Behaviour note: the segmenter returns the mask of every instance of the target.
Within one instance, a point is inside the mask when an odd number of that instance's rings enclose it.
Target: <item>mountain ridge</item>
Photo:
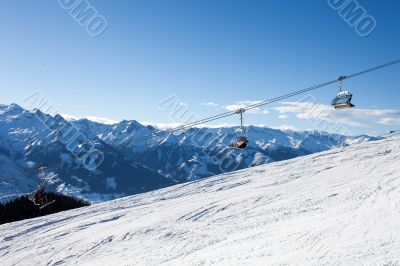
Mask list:
[[[0,179],[0,200],[4,201],[17,195],[29,192],[34,189],[38,182],[37,172],[33,170],[41,163],[45,162],[50,165],[47,174],[47,181],[50,190],[82,197],[93,202],[101,201],[151,190],[249,167],[277,161],[285,160],[354,143],[375,140],[375,137],[363,136],[354,137],[315,131],[295,132],[250,126],[246,128],[249,139],[249,148],[243,151],[235,150],[228,147],[236,135],[236,128],[191,128],[185,131],[172,133],[164,132],[157,137],[136,143],[132,141],[159,131],[151,126],[145,126],[134,120],[127,120],[111,125],[94,122],[87,119],[68,121],[58,114],[53,116],[44,113],[39,110],[26,110],[15,104],[0,106],[0,165],[2,172]],[[105,157],[99,169],[93,171],[87,169],[78,155],[84,153],[85,146],[89,146],[98,151]],[[75,150],[69,148],[68,137],[73,130],[79,133],[79,140],[86,145],[74,145]],[[114,180],[115,186],[110,186],[110,180]]]

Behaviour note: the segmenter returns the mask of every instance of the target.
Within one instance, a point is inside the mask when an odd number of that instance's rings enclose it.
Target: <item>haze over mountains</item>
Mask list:
[[[79,196],[94,202],[145,192],[179,183],[190,181],[249,167],[293,158],[348,145],[352,143],[362,142],[377,139],[369,136],[345,136],[316,131],[304,132],[284,131],[268,128],[250,126],[245,129],[249,137],[249,147],[243,151],[227,148],[236,136],[235,128],[192,128],[185,131],[172,133],[163,132],[157,137],[140,142],[133,142],[136,139],[159,131],[155,127],[143,125],[136,121],[122,121],[111,126],[87,120],[68,121],[59,115],[51,116],[38,110],[28,111],[15,104],[0,106],[0,199],[4,201],[18,195],[32,191],[38,184],[38,174],[36,167],[42,163],[47,164],[46,181],[50,190]],[[97,169],[88,169],[70,148],[65,139],[70,127],[76,128],[86,145],[90,145],[103,154],[104,160]],[[83,150],[83,146],[76,146]]]

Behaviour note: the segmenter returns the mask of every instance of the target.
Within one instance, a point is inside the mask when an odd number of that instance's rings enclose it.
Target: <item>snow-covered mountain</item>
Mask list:
[[[106,125],[87,120],[67,121],[59,115],[51,116],[38,110],[28,111],[15,104],[0,106],[0,200],[6,200],[22,193],[26,193],[34,189],[38,182],[36,167],[41,163],[46,163],[50,167],[47,172],[47,178],[50,185],[49,189],[80,196],[92,201],[100,201],[147,191],[178,183],[185,182],[262,164],[289,159],[354,143],[375,139],[367,136],[352,137],[325,133],[316,131],[304,132],[283,131],[250,126],[246,130],[249,137],[249,146],[244,152],[227,148],[236,136],[235,128],[192,128],[183,132],[168,133],[162,132],[158,137],[141,142],[131,141],[158,131],[155,127],[142,125],[136,121],[125,121],[112,125]],[[95,170],[87,169],[76,155],[84,152],[86,146],[93,147],[104,155],[104,162]],[[79,137],[82,145],[77,145],[72,151],[68,136],[75,130]]]
[[[209,265],[398,265],[400,261],[400,144],[400,140],[384,140],[359,144],[294,159],[251,168],[142,194],[48,216],[0,226],[0,265]]]
[[[72,150],[69,136],[71,131],[71,124],[58,115],[52,116],[45,114],[38,110],[28,112],[17,105],[3,106],[0,109],[0,197],[3,201],[20,194],[29,192],[36,188],[39,181],[37,167],[44,162],[49,166],[46,177],[49,189],[68,194],[79,195],[91,201],[100,201],[118,197],[140,193],[174,184],[174,181],[140,164],[128,159],[125,155],[90,132],[79,132],[78,137],[84,141],[84,145],[78,145]],[[93,170],[85,166],[84,161],[80,159],[79,154],[83,153],[85,147],[90,145],[104,155],[104,161],[98,168]]]
[[[146,166],[178,182],[185,182],[235,170],[277,161],[289,159],[355,143],[378,139],[370,136],[346,136],[316,131],[297,132],[293,131],[283,131],[269,128],[252,126],[246,127],[246,133],[249,137],[249,147],[245,150],[234,150],[227,147],[238,137],[237,127],[223,128],[191,128],[185,131],[171,133],[163,132],[157,137],[138,142],[133,142],[138,139],[161,131],[151,126],[145,126],[136,121],[123,121],[114,125],[103,125],[85,119],[71,122],[83,132],[89,132],[125,154],[127,158]]]

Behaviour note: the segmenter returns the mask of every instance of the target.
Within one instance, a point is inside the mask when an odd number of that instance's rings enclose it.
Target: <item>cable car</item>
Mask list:
[[[342,88],[342,84],[343,80],[347,78],[343,76],[338,79],[340,82],[339,92],[336,97],[332,100],[331,105],[336,109],[351,108],[355,106],[351,103],[352,97],[353,95],[348,91],[343,91]]]
[[[240,149],[245,149],[248,145],[248,140],[246,135],[244,131],[243,124],[243,114],[245,111],[245,109],[241,108],[236,111],[237,114],[240,114],[240,119],[241,123],[240,128],[236,131],[238,132],[238,136],[236,140],[232,143],[228,147]]]

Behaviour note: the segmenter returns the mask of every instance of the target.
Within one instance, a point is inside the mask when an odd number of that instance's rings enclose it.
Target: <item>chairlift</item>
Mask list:
[[[342,90],[342,86],[343,80],[344,80],[348,77],[342,76],[338,79],[340,82],[339,92],[337,95],[332,101],[331,104],[335,109],[338,109],[351,108],[355,106],[351,103],[352,97],[353,95],[348,91],[346,91]]]
[[[248,144],[248,140],[246,135],[244,131],[243,122],[243,114],[245,111],[245,109],[241,108],[236,111],[237,114],[240,114],[240,119],[241,123],[240,127],[237,131],[238,136],[237,137],[235,141],[229,145],[229,147],[234,148],[240,149],[244,149],[246,148]]]
[[[34,205],[39,207],[39,209],[42,209],[51,204],[55,202],[55,200],[49,201],[46,194],[45,189],[45,179],[44,181],[45,175],[45,170],[47,169],[47,165],[46,165],[42,163],[37,168],[38,171],[40,171],[39,178],[40,178],[40,182],[36,190],[31,193],[28,197],[28,198]]]

